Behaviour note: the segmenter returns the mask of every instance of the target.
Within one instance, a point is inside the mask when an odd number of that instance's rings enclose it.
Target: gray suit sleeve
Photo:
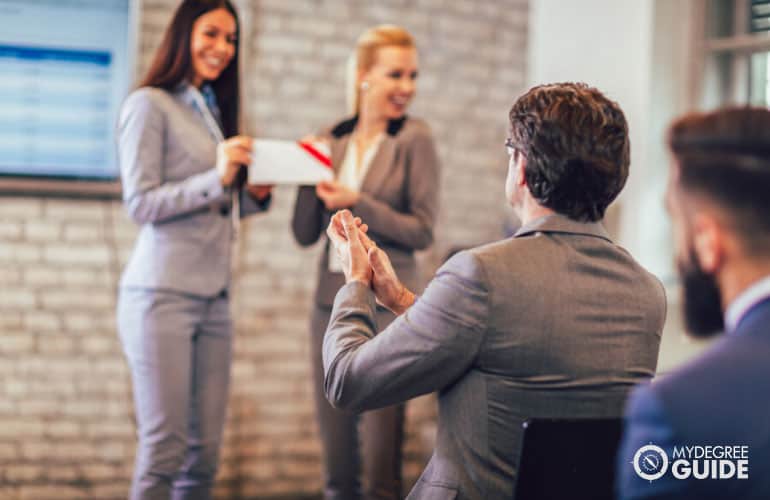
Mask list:
[[[417,302],[376,336],[374,293],[359,282],[348,283],[337,294],[323,346],[323,361],[325,373],[325,393],[332,405],[357,411],[383,407],[446,387],[463,375],[476,359],[484,340],[488,310],[488,291],[481,266],[472,254],[462,251],[442,267]]]
[[[372,231],[408,248],[419,250],[427,248],[434,240],[433,230],[438,210],[438,198],[440,174],[440,164],[431,135],[426,131],[418,134],[411,140],[407,151],[408,159],[408,212],[404,213],[396,210],[387,203],[377,199],[363,191],[357,204],[351,209],[353,213],[367,223]]]
[[[200,210],[215,201],[224,201],[225,193],[215,168],[189,177],[179,182],[165,182],[163,160],[164,154],[165,116],[147,89],[133,94],[125,101],[118,126],[118,148],[124,201],[129,216],[139,224],[159,222]]]

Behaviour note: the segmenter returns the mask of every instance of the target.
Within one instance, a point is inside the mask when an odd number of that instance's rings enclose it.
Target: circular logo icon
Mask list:
[[[663,476],[667,472],[669,460],[666,452],[661,448],[653,444],[649,444],[638,449],[632,461],[635,471],[641,478],[651,481],[656,480]]]

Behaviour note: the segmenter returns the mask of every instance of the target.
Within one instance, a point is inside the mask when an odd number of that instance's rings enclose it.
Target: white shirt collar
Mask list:
[[[344,158],[338,173],[338,181],[350,189],[360,191],[364,179],[379,148],[385,137],[384,131],[376,137],[364,153],[361,160],[361,164],[357,164],[358,158],[358,153],[354,133],[349,138]]]
[[[735,330],[741,320],[752,307],[766,298],[770,297],[770,274],[747,288],[734,299],[727,308],[725,315],[725,325],[727,333]]]

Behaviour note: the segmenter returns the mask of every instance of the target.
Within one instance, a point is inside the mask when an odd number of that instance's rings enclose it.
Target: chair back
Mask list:
[[[614,499],[614,485],[616,457],[623,429],[623,418],[603,418],[599,419],[530,419],[524,422],[523,437],[515,495],[516,500],[561,499],[573,499],[610,500]]]

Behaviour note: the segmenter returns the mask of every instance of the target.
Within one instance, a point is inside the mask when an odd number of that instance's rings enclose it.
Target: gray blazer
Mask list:
[[[523,420],[533,417],[620,417],[627,394],[634,385],[654,375],[665,314],[665,297],[661,283],[637,264],[626,251],[612,243],[599,223],[585,224],[555,214],[532,222],[518,231],[514,237],[457,254],[444,265],[412,307],[376,336],[374,293],[359,283],[346,284],[337,295],[323,347],[326,395],[334,406],[360,410],[385,406],[438,390],[439,409],[437,444],[431,460],[408,498],[418,499],[500,499],[513,497]]]
[[[350,210],[369,224],[369,236],[389,254],[394,267],[403,281],[415,289],[418,284],[418,272],[413,251],[427,248],[433,241],[433,228],[437,217],[440,167],[430,130],[423,120],[407,117],[389,122],[387,133],[372,161],[362,184],[360,201]],[[299,189],[292,220],[293,235],[301,246],[314,244],[324,232],[332,214],[325,209],[311,185]],[[329,272],[328,265],[329,244],[327,240],[319,263],[318,282],[315,298],[318,305],[331,307],[337,292],[344,283],[343,273]],[[348,141],[356,123],[356,118],[342,122],[318,135],[330,141],[332,164],[336,174],[343,161]]]
[[[129,95],[121,108],[118,126],[118,149],[124,204],[129,216],[141,226],[137,241],[121,280],[121,286],[166,289],[202,296],[212,296],[227,288],[230,277],[230,257],[233,229],[229,213],[230,193],[221,185],[216,168],[216,143],[195,105],[189,85],[182,85],[173,93],[157,88],[140,88]],[[258,203],[247,195],[240,195],[240,217],[265,209],[267,205]]]

